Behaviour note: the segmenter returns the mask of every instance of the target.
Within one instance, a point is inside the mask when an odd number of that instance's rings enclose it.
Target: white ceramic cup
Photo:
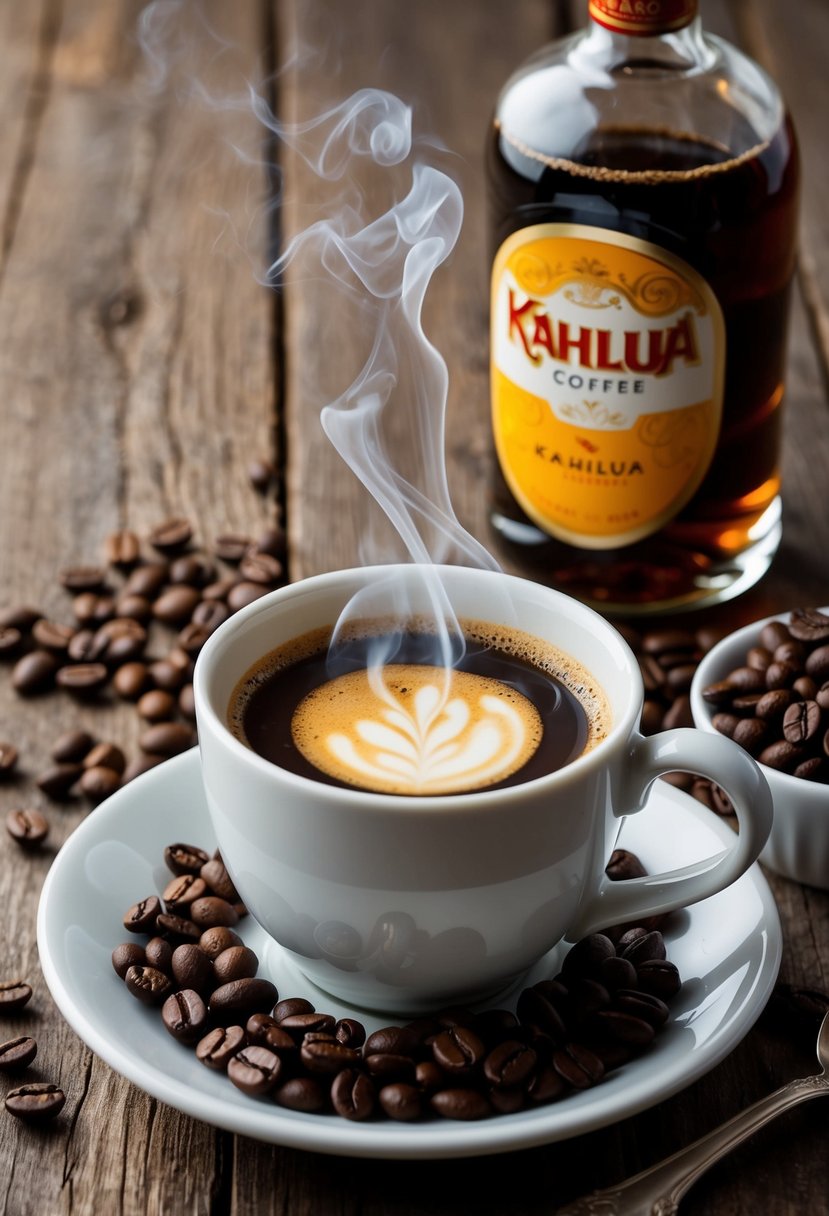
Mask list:
[[[692,904],[733,883],[756,858],[768,836],[772,816],[769,789],[756,763],[732,741],[683,728],[644,738],[638,730],[644,692],[636,657],[612,626],[592,610],[555,590],[498,573],[458,567],[441,568],[444,585],[458,617],[498,621],[507,591],[514,607],[513,626],[553,644],[587,668],[605,692],[612,720],[606,738],[560,770],[511,788],[430,797],[369,793],[315,781],[282,769],[249,749],[228,728],[228,706],[239,679],[271,650],[317,627],[332,626],[354,593],[391,574],[407,587],[416,606],[425,594],[418,567],[402,566],[340,571],[307,579],[261,598],[223,624],[205,646],[195,667],[195,695],[204,789],[222,856],[250,912],[314,983],[348,1003],[395,1012],[411,1012],[482,998],[510,984],[561,940]],[[640,811],[655,777],[677,769],[710,776],[726,790],[735,806],[740,833],[722,854],[667,873],[612,883],[603,874],[624,816]]]

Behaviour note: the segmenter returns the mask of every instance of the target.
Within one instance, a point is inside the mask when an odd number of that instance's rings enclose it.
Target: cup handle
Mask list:
[[[625,809],[615,813],[620,817],[642,810],[654,779],[670,771],[684,771],[708,777],[724,789],[733,803],[739,827],[734,843],[718,854],[672,871],[640,878],[612,881],[603,876],[599,890],[585,901],[567,932],[572,941],[612,925],[623,924],[675,910],[707,898],[735,882],[757,858],[767,839],[772,825],[772,798],[767,782],[757,764],[743,749],[725,737],[683,727],[648,737],[635,736],[631,749],[627,784],[619,801]]]

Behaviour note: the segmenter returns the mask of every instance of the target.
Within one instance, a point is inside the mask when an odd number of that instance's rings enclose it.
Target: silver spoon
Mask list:
[[[819,1074],[791,1081],[755,1103],[693,1143],[615,1187],[592,1192],[557,1212],[557,1216],[667,1216],[677,1212],[681,1198],[708,1168],[764,1125],[786,1110],[804,1101],[829,1093],[829,1012],[822,1021],[817,1040],[817,1057],[822,1069]]]

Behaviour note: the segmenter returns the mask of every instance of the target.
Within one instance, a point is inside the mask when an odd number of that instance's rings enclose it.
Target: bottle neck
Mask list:
[[[712,64],[712,49],[704,37],[700,19],[696,12],[696,3],[691,0],[683,0],[685,10],[690,11],[690,18],[680,27],[660,30],[650,29],[648,33],[632,34],[613,29],[594,18],[589,24],[579,50],[591,61],[612,73],[631,70],[671,74],[704,70]],[[592,0],[593,5],[601,0]]]
[[[589,14],[592,21],[603,28],[626,37],[652,38],[681,30],[692,23],[697,16],[698,0],[589,0]]]

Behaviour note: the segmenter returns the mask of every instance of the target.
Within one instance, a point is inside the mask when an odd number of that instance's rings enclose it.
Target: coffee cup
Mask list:
[[[410,609],[418,618],[434,607],[433,591],[421,567],[407,565],[346,570],[313,577],[262,597],[224,623],[204,646],[196,666],[194,686],[204,790],[222,857],[252,915],[316,986],[352,1005],[405,1014],[488,997],[513,983],[560,941],[667,912],[706,898],[734,882],[758,856],[770,831],[772,811],[768,787],[755,761],[728,739],[681,728],[645,738],[639,730],[644,691],[636,659],[617,631],[597,613],[555,590],[497,572],[457,567],[438,567],[443,590],[460,621],[490,621],[494,635],[529,637],[562,658],[562,678],[584,702],[588,740],[574,757],[538,777],[448,793],[401,793],[362,788],[286,768],[252,749],[232,721],[240,690],[271,653],[332,629],[347,603],[381,581],[404,589]],[[604,872],[625,816],[641,811],[655,778],[675,769],[697,773],[722,785],[734,804],[740,832],[722,853],[669,872],[611,883]]]

